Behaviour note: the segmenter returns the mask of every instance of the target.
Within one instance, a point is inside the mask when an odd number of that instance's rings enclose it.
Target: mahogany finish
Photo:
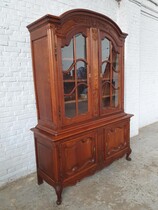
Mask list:
[[[57,204],[60,204],[62,200],[61,195],[64,187],[74,184],[86,176],[90,175],[108,165],[126,154],[126,159],[130,160],[129,154],[131,153],[129,131],[130,133],[130,119],[132,115],[124,113],[124,41],[127,35],[121,31],[119,27],[112,20],[105,16],[88,10],[78,9],[69,11],[58,17],[50,15],[46,15],[28,26],[31,36],[31,42],[34,80],[38,120],[37,126],[31,130],[34,131],[36,155],[38,184],[42,184],[44,180],[55,188],[57,196]]]

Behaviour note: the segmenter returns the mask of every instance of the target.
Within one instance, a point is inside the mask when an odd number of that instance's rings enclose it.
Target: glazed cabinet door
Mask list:
[[[61,57],[59,58],[61,64],[60,75],[60,86],[61,104],[62,120],[63,124],[70,124],[85,120],[91,118],[91,97],[90,68],[90,56],[89,41],[90,43],[89,36],[89,31],[90,30],[86,29],[81,32],[74,31],[72,36],[65,36],[65,40],[58,39],[58,42],[62,44],[60,44],[60,53]]]
[[[91,133],[83,135],[83,136],[72,138],[62,143],[60,149],[61,162],[62,174],[63,179],[66,180],[75,176],[81,175],[85,172],[93,169],[96,167],[97,157],[97,136],[95,132],[91,132]]]
[[[104,160],[108,160],[107,159],[118,154],[129,147],[129,122],[119,122],[121,123],[114,125],[109,126],[111,127],[104,128]]]
[[[100,34],[100,48],[99,52],[100,56],[100,70],[99,68],[100,74],[99,78],[100,94],[100,115],[103,115],[117,112],[123,108],[122,100],[123,96],[122,74],[122,61],[121,50],[117,46],[111,39],[111,38],[107,36],[107,34],[101,31]]]

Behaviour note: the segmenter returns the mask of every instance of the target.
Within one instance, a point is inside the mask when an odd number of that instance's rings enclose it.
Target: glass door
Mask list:
[[[89,80],[88,75],[89,71],[87,57],[87,38],[83,35],[81,33],[74,35],[68,46],[64,46],[62,49],[62,75],[63,79],[64,99],[64,111],[65,117],[69,119],[69,123],[71,119],[75,119],[84,117],[88,114],[89,110]]]
[[[111,111],[114,112],[114,110],[118,110],[119,107],[120,109],[120,80],[119,61],[119,55],[116,51],[112,43],[106,36],[102,34],[101,45],[101,56],[100,63],[101,61],[100,70],[100,100],[101,114],[105,114],[111,112]]]

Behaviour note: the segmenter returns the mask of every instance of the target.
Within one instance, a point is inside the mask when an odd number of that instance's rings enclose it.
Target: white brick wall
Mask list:
[[[140,6],[139,2],[136,2],[132,0],[127,1],[123,0],[124,4],[120,4],[119,19],[119,23],[118,23],[122,30],[129,34],[128,35],[126,39],[125,52],[125,90],[124,88],[125,96],[125,110],[127,113],[131,113],[135,115],[131,119],[131,136],[137,135],[138,134],[139,124],[139,53],[140,55],[139,49],[140,17]]]
[[[22,0],[1,0],[0,3],[0,100],[0,175],[0,186],[27,174],[35,170],[35,161],[33,135],[30,129],[36,125],[36,113],[34,93],[30,49],[30,35],[26,27],[29,24],[44,15],[48,13],[56,15],[59,15],[70,9],[77,8],[85,8],[98,11],[107,15],[116,20],[117,2],[106,0],[100,0],[99,4],[94,0],[81,1],[71,0],[63,1],[65,0]]]
[[[141,17],[140,38],[140,46],[141,50],[140,59],[140,98],[139,127],[143,127],[144,126],[152,123],[156,121],[158,121],[158,11],[152,11],[148,8],[144,7],[142,7],[141,12]]]
[[[140,25],[143,21],[141,17],[141,6],[138,2],[145,2],[145,0],[121,0],[120,7],[115,0],[100,0],[99,2],[95,0],[66,0],[9,0],[1,0],[0,3],[0,186],[6,183],[28,174],[35,170],[35,161],[33,135],[29,128],[36,126],[36,113],[34,93],[32,73],[31,58],[29,38],[29,33],[25,26],[48,13],[55,15],[59,15],[70,9],[77,8],[83,8],[93,10],[105,14],[118,23],[124,32],[128,33],[129,35],[126,41],[125,68],[125,109],[127,112],[135,114],[132,120],[131,129],[131,135],[135,135],[138,133],[139,125],[139,111],[140,107],[139,104],[140,100],[139,93],[139,89],[142,94],[141,99],[145,101],[146,99],[142,92],[144,83],[140,81],[140,63],[140,47],[144,46],[144,44],[140,43]],[[158,118],[158,112],[156,117],[151,116],[148,111],[145,118],[141,120],[140,126],[152,122]],[[143,71],[141,71],[142,75],[141,79],[144,80],[145,78]],[[151,4],[149,6],[156,10],[155,6]],[[141,60],[144,63],[143,57],[145,59],[142,55]],[[157,23],[152,22],[154,26]],[[153,78],[149,81],[153,82]]]

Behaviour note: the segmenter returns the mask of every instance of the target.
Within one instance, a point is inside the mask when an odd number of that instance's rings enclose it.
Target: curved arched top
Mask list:
[[[69,28],[70,26],[72,27],[76,24],[80,24],[85,25],[91,27],[96,27],[101,29],[107,31],[111,32],[114,31],[120,39],[124,40],[126,38],[127,34],[122,32],[118,25],[112,20],[108,17],[104,15],[90,10],[84,9],[74,9],[66,12],[59,16],[54,16],[49,14],[39,19],[26,27],[31,31],[35,30],[36,28],[40,27],[45,24],[48,23],[54,24],[57,28],[61,28],[65,23],[69,22]]]
[[[97,20],[100,21],[100,26],[103,21],[105,26],[109,25],[114,28],[116,33],[117,31],[118,35],[122,36],[122,38],[126,38],[127,34],[122,32],[122,31],[119,27],[113,20],[108,17],[104,15],[90,10],[84,9],[74,9],[66,12],[59,16],[61,23],[62,24],[67,21],[71,19],[73,20],[74,17],[79,17],[80,20],[89,23],[89,26],[91,23],[91,26],[96,27],[96,26],[98,27],[99,26],[99,22],[97,22]],[[92,20],[91,22],[87,20],[89,19],[87,18],[91,18]]]

